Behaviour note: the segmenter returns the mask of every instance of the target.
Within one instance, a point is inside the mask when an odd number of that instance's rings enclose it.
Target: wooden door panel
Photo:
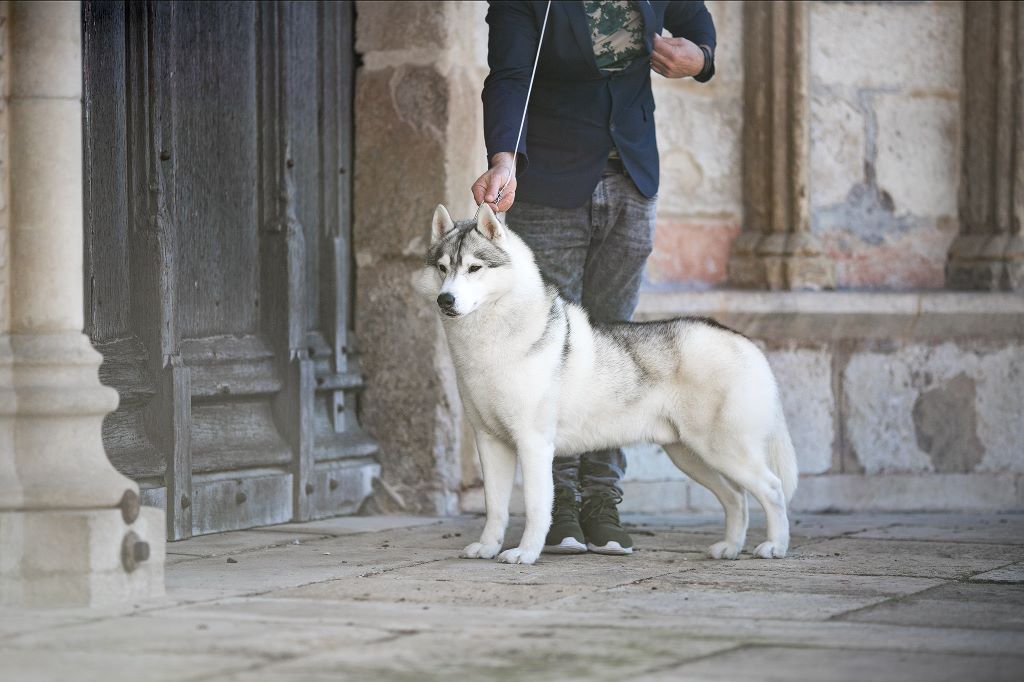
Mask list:
[[[379,469],[373,458],[377,446],[358,425],[354,405],[361,382],[349,337],[350,281],[348,156],[351,148],[352,10],[350,3],[232,2],[84,2],[83,18],[87,329],[104,358],[100,379],[119,390],[121,405],[104,423],[104,441],[113,464],[139,482],[146,502],[167,507],[169,538],[349,512],[362,501]]]
[[[171,89],[172,121],[170,147],[161,152],[174,167],[174,226],[178,232],[177,323],[181,338],[196,338],[227,334],[252,334],[258,330],[258,223],[257,178],[258,170],[256,56],[256,2],[187,2],[172,4],[173,12],[156,15],[155,31],[169,31],[171,55],[161,62],[169,70],[156,78]]]

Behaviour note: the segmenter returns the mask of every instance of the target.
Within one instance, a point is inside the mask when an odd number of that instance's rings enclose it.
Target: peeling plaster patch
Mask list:
[[[976,473],[1024,472],[1024,380],[1024,345],[1015,344],[999,349],[975,348],[950,342],[935,346],[909,345],[890,352],[856,352],[842,373],[846,440],[869,475],[892,472],[948,471],[940,468],[968,460]],[[943,436],[935,422],[943,411],[947,422],[964,433]],[[957,455],[949,454],[955,447],[962,450]]]
[[[913,416],[918,447],[931,456],[935,471],[942,473],[972,472],[982,458],[985,450],[977,435],[976,382],[965,374],[961,373],[941,386],[922,392],[914,403]]]
[[[897,216],[892,195],[878,185],[876,167],[878,155],[878,123],[873,104],[874,93],[861,91],[856,94],[857,108],[863,117],[864,127],[864,139],[863,181],[852,186],[844,202],[818,208],[811,215],[812,230],[817,234],[840,231],[850,234],[873,246],[879,246],[890,236],[903,234],[916,226],[913,216]]]
[[[910,216],[895,216],[892,197],[886,192],[873,184],[859,183],[851,189],[845,203],[835,205],[819,209],[812,218],[812,230],[817,234],[839,231],[847,232],[872,245],[881,245],[888,236],[902,234],[915,227],[916,220]]]

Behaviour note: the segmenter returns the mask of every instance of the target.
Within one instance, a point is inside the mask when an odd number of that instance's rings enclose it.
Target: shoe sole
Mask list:
[[[587,552],[587,546],[571,537],[567,537],[562,540],[560,544],[556,545],[545,545],[543,552],[551,554],[581,554]]]
[[[600,554],[620,556],[632,554],[634,548],[630,547],[622,547],[617,541],[611,541],[603,546],[598,546],[592,543],[587,543],[587,549],[592,552]]]

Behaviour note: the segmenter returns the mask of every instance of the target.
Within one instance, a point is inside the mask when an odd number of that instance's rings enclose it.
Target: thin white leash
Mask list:
[[[531,95],[545,31],[549,13],[552,2],[549,0],[546,7],[534,62],[529,83],[518,133],[515,148],[513,152],[512,167],[504,183],[499,190],[493,204],[498,207],[502,198],[502,194],[515,174],[516,163],[523,130],[525,123],[529,101]],[[482,202],[478,207],[473,219],[477,220],[481,206],[487,202]]]

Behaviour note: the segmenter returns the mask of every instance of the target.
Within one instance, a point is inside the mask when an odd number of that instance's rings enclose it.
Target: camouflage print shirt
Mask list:
[[[642,17],[632,1],[584,1],[584,8],[586,12],[597,66],[604,72],[613,72],[623,70],[636,60],[644,58],[644,44],[643,37],[644,23]]]

